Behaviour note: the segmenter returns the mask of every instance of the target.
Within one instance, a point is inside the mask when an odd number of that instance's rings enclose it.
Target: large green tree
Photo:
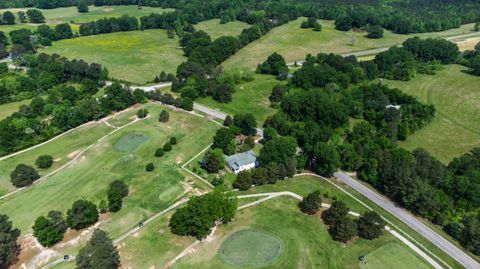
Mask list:
[[[36,180],[40,178],[40,176],[36,170],[32,167],[24,164],[20,164],[16,166],[15,170],[11,172],[10,176],[12,184],[16,187],[18,188],[23,187],[30,185]]]
[[[7,215],[0,215],[0,268],[8,268],[15,263],[20,252],[20,245],[16,242],[20,235],[20,230],[13,228],[12,223]]]
[[[106,232],[98,229],[94,231],[92,236],[88,243],[80,250],[76,258],[76,269],[115,269],[120,267],[120,257],[116,248]]]
[[[73,229],[78,230],[88,227],[92,225],[98,221],[99,215],[96,204],[86,200],[78,200],[73,203],[72,208],[67,211],[67,222],[69,227]]]
[[[348,215],[349,209],[344,202],[340,201],[334,201],[331,205],[331,207],[322,214],[322,218],[327,225],[331,225],[336,222],[340,220],[345,218]]]
[[[299,204],[301,211],[307,214],[312,215],[317,213],[321,206],[322,202],[322,200],[320,196],[320,191],[315,191],[310,193],[305,197],[303,199]]]
[[[235,143],[234,136],[230,129],[226,128],[222,128],[218,130],[217,131],[213,139],[212,149],[216,149],[218,148],[222,150],[224,154],[229,155],[231,155],[235,153],[236,148]]]
[[[32,228],[34,236],[36,237],[39,243],[46,247],[50,247],[54,245],[62,240],[65,232],[67,230],[68,226],[66,222],[63,217],[62,213],[58,211],[50,211],[47,216],[48,217],[41,216],[36,219],[34,224]]]
[[[358,235],[363,238],[370,240],[375,239],[379,237],[383,234],[383,230],[386,224],[385,220],[382,219],[380,215],[373,211],[369,211],[360,216],[358,223]]]
[[[357,234],[357,226],[355,222],[352,218],[348,217],[345,217],[340,219],[334,223],[329,227],[329,232],[333,239],[337,241],[343,242],[347,242]]]

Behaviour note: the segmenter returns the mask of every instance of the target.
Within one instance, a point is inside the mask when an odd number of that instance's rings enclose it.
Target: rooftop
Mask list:
[[[240,167],[254,163],[256,163],[257,159],[257,157],[251,150],[249,151],[225,157],[225,160],[230,167],[235,170],[238,170]]]

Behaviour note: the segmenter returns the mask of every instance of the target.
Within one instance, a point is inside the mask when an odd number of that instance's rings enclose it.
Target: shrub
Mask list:
[[[145,170],[148,172],[152,172],[155,168],[154,164],[152,163],[148,163],[146,166]]]
[[[35,163],[37,167],[42,169],[46,169],[51,167],[53,163],[53,157],[49,155],[43,155],[38,157]]]
[[[168,142],[164,144],[163,149],[165,152],[168,152],[172,150],[172,144],[169,142]]]
[[[225,166],[225,162],[223,153],[221,149],[213,149],[215,150],[210,150],[205,154],[204,161],[204,168],[210,173],[216,173]]]
[[[177,138],[175,137],[171,137],[170,140],[170,144],[172,145],[176,145],[177,143]]]
[[[122,207],[122,199],[127,196],[129,191],[127,186],[123,181],[119,180],[114,180],[110,185],[110,187],[107,193],[108,201],[108,208],[110,212],[118,212]]]
[[[164,154],[164,150],[162,148],[158,148],[155,152],[155,156],[158,157],[162,157]]]
[[[232,186],[237,189],[244,191],[250,189],[252,184],[252,176],[250,172],[246,171],[242,171],[238,173],[236,179],[233,183]]]
[[[305,197],[303,199],[298,205],[302,212],[311,215],[316,214],[320,208],[322,203],[322,200],[320,196],[320,192],[318,190],[310,193]]]
[[[137,117],[141,119],[145,118],[148,114],[148,110],[146,109],[141,109],[137,111]]]
[[[33,167],[23,164],[19,164],[15,169],[10,175],[11,181],[14,186],[18,188],[23,187],[30,185],[36,180],[40,178],[40,177],[38,173]]]
[[[97,208],[95,204],[87,200],[78,200],[72,204],[72,208],[67,211],[67,222],[69,227],[73,229],[78,230],[88,227],[92,225],[98,221],[99,215]]]
[[[165,110],[162,110],[160,114],[159,115],[159,122],[168,122],[169,120],[169,112]]]

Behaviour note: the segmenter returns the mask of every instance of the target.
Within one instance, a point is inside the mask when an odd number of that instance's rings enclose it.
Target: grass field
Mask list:
[[[166,9],[150,7],[142,7],[142,9],[138,9],[136,5],[124,6],[102,6],[98,7],[91,5],[93,6],[89,6],[89,13],[79,13],[76,7],[70,7],[51,9],[46,9],[40,10],[46,18],[46,23],[51,23],[56,24],[65,22],[72,23],[84,23],[108,17],[118,17],[125,15],[139,17],[153,13],[162,13],[172,11],[174,9]],[[17,12],[22,11],[26,12],[29,8],[15,8],[13,9],[0,9],[0,14],[8,10],[9,10],[15,14],[18,20]]]
[[[212,40],[216,39],[222,36],[233,36],[235,37],[239,35],[243,29],[248,28],[250,25],[246,23],[238,21],[229,22],[225,24],[220,24],[220,19],[214,19],[200,22],[194,26],[196,30],[201,30],[207,32],[211,36]]]
[[[365,262],[360,262],[360,268],[365,269],[375,269],[384,267],[387,263],[389,269],[419,268],[430,268],[424,265],[420,258],[415,257],[411,257],[411,253],[410,253],[401,245],[395,242],[396,243],[390,243],[366,255],[365,256]]]
[[[111,77],[137,84],[144,84],[153,80],[155,76],[159,75],[162,70],[168,73],[175,72],[178,65],[185,60],[183,53],[178,47],[178,39],[167,39],[166,30],[147,30],[143,31],[122,32],[92,36],[82,37],[54,42],[53,46],[40,50],[43,52],[51,54],[56,53],[71,59],[82,59],[88,62],[94,62],[99,63],[108,68]]]
[[[315,55],[320,52],[331,53],[345,53],[362,50],[387,47],[401,43],[406,39],[415,35],[398,35],[385,30],[385,37],[381,39],[369,39],[365,37],[366,33],[362,32],[344,32],[335,30],[333,22],[324,20],[320,21],[323,27],[321,32],[315,32],[310,29],[301,29],[299,24],[306,19],[301,18],[289,23],[273,29],[267,34],[243,48],[233,56],[226,60],[223,64],[226,68],[241,67],[253,68],[266,59],[271,53],[276,52],[281,54],[286,58],[287,62],[292,62],[298,60],[303,60],[308,53]],[[457,29],[453,29],[442,32],[419,34],[417,35],[423,37],[446,36],[472,32],[473,28],[473,24],[467,24]],[[353,39],[355,44],[351,45]]]
[[[401,81],[387,81],[386,83],[391,86],[396,87],[409,94],[415,96],[423,103],[435,105],[437,111],[436,116],[432,123],[408,137],[406,141],[399,144],[404,148],[411,149],[422,147],[426,149],[436,157],[445,163],[477,146],[480,146],[480,78],[462,72],[467,68],[456,65],[451,65],[446,67],[435,75],[418,75],[410,81],[405,82]]]
[[[232,102],[226,104],[217,102],[210,97],[200,98],[196,102],[232,115],[239,113],[253,113],[257,120],[258,125],[262,126],[267,117],[274,114],[276,110],[270,107],[270,102],[268,98],[270,96],[272,88],[276,85],[283,82],[276,80],[274,76],[266,75],[261,75],[255,74],[255,80],[237,85],[235,92],[232,97]]]
[[[29,99],[27,100],[20,101],[18,102],[14,102],[3,104],[0,105],[0,120],[1,120],[9,116],[13,113],[18,111],[18,108],[22,105],[27,105],[32,101]]]
[[[21,229],[23,235],[30,232],[35,218],[52,210],[66,211],[76,199],[90,199],[98,205],[101,199],[106,199],[106,193],[109,183],[117,179],[123,180],[129,185],[130,193],[124,202],[120,212],[103,216],[99,227],[108,231],[111,237],[115,238],[136,226],[139,222],[144,220],[171,204],[189,191],[200,187],[194,183],[189,184],[184,180],[186,174],[181,171],[180,166],[209,143],[217,128],[215,124],[180,111],[170,111],[170,123],[158,123],[158,115],[164,107],[154,104],[143,105],[150,111],[151,117],[128,126],[97,142],[93,147],[65,169],[42,182],[10,197],[0,201],[0,212],[9,215],[15,227]],[[46,153],[53,151],[67,151],[61,148],[71,148],[71,143],[95,143],[99,137],[93,135],[101,126],[96,127],[78,134],[75,138],[58,140],[57,143],[48,144],[39,148],[39,152]],[[130,152],[117,152],[112,148],[115,144],[133,142],[129,138],[133,132],[149,138],[135,148],[129,147]],[[30,151],[7,161],[0,162],[2,174],[15,164],[22,162],[30,163],[38,155]],[[154,158],[155,149],[162,146],[172,135],[178,138],[178,144],[161,158]],[[69,244],[67,235],[65,241],[54,248],[59,254],[76,252],[71,250],[78,248],[78,244]],[[152,161],[156,167],[155,171],[150,173],[145,172],[145,165]],[[113,130],[109,128],[98,133],[103,135]],[[55,158],[69,158],[59,153],[54,155]],[[126,113],[134,118],[136,109]],[[9,180],[7,175],[2,175],[2,182]]]

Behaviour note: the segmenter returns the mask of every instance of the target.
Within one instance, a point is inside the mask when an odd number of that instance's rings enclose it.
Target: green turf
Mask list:
[[[403,147],[409,149],[421,147],[426,149],[442,162],[447,163],[454,158],[468,151],[476,146],[480,146],[480,78],[465,73],[466,68],[458,65],[451,65],[446,67],[435,75],[418,75],[410,81],[385,81],[388,85],[396,87],[405,92],[416,97],[422,102],[428,104],[434,104],[436,108],[436,116],[432,123],[408,137],[406,141],[399,144]]]
[[[92,36],[82,37],[54,42],[53,46],[39,50],[48,54],[56,53],[71,59],[82,59],[88,62],[94,62],[99,63],[108,68],[110,77],[123,80],[137,84],[142,84],[153,81],[154,77],[159,75],[162,70],[168,73],[174,73],[178,65],[185,60],[182,50],[178,48],[178,39],[167,39],[166,30],[147,30],[143,31],[122,32]]]
[[[238,21],[229,22],[225,24],[220,24],[220,19],[213,19],[209,20],[200,22],[194,26],[196,30],[201,30],[206,32],[210,35],[213,40],[218,38],[222,36],[233,36],[235,37],[239,35],[243,29],[250,27],[250,25],[246,23]]]
[[[141,144],[145,143],[148,139],[148,137],[140,133],[128,133],[123,136],[114,143],[112,149],[116,152],[132,152],[136,150]]]
[[[359,268],[358,261],[358,256],[380,249],[392,242],[398,242],[392,235],[386,234],[380,238],[372,241],[357,239],[347,244],[340,243],[333,241],[327,231],[327,227],[322,222],[319,216],[308,216],[303,214],[298,210],[297,201],[292,198],[275,198],[259,205],[239,211],[233,221],[230,224],[219,226],[212,240],[203,243],[196,248],[194,252],[180,260],[172,268],[178,269],[189,268],[232,268],[232,266],[225,263],[220,252],[222,243],[236,233],[246,229],[251,229],[267,233],[281,240],[284,244],[284,252],[271,265],[260,268],[322,268],[326,269],[335,268]],[[405,247],[404,252],[408,253],[402,258],[406,260],[419,261],[415,254]],[[243,242],[244,248],[256,248],[255,243]],[[238,265],[233,268],[258,268],[252,264],[244,266]],[[411,268],[427,268],[420,259],[420,264]],[[386,263],[383,268],[390,268],[390,263]]]
[[[291,62],[304,59],[306,54],[310,53],[315,55],[320,52],[331,53],[344,53],[368,49],[387,47],[401,43],[406,39],[415,35],[398,35],[385,30],[385,37],[381,39],[369,39],[365,37],[366,32],[344,32],[335,30],[333,21],[320,20],[323,28],[321,32],[315,32],[310,29],[301,29],[300,24],[306,18],[300,18],[289,23],[273,29],[267,34],[243,48],[238,52],[223,63],[226,68],[237,68],[242,67],[253,68],[257,65],[265,60],[271,53],[276,52],[281,54],[286,58],[287,62]],[[442,32],[419,34],[418,35],[423,37],[432,36],[446,36],[472,32],[473,24],[468,24],[457,29],[453,29]],[[354,45],[350,45],[354,39]]]
[[[27,100],[20,101],[18,102],[14,102],[3,104],[0,105],[0,120],[1,120],[9,116],[13,113],[18,111],[19,107],[22,105],[27,105],[32,101],[29,99]]]
[[[206,120],[202,120],[187,113],[170,111],[170,123],[158,123],[158,118],[153,117],[135,123],[118,131],[107,138],[102,140],[66,169],[37,185],[10,197],[0,202],[0,212],[9,215],[15,226],[25,232],[29,231],[34,220],[37,216],[46,214],[49,210],[59,210],[63,212],[76,200],[81,198],[90,199],[98,204],[100,200],[106,198],[106,191],[110,182],[117,179],[124,180],[130,187],[130,194],[124,202],[124,207],[119,213],[110,215],[109,220],[102,224],[112,237],[116,237],[154,213],[168,206],[184,192],[181,182],[184,178],[179,169],[181,164],[194,155],[209,143],[217,127],[212,123]],[[125,135],[134,132],[139,132],[150,138],[133,153],[113,151],[112,146],[116,141]],[[172,135],[178,137],[178,143],[171,152],[166,153],[162,158],[155,158],[154,153],[156,148],[164,144]],[[148,103],[145,108],[157,115],[164,107]],[[152,161],[156,167],[156,171],[149,173],[145,172],[145,164]],[[54,147],[67,147],[76,140],[63,140]],[[43,153],[48,153],[54,145],[50,143],[39,150]],[[20,154],[19,158],[35,158],[37,154],[27,153],[28,157]],[[82,140],[82,136],[76,138]],[[134,115],[135,111],[130,114]]]
[[[210,97],[200,98],[196,102],[232,115],[239,113],[251,113],[256,117],[258,126],[262,126],[267,117],[274,114],[276,110],[270,107],[270,102],[268,98],[270,95],[273,87],[278,84],[282,84],[283,82],[276,80],[274,76],[266,75],[261,75],[255,74],[255,80],[249,82],[240,84],[235,87],[235,92],[232,97],[232,102],[228,103],[218,103]]]
[[[219,251],[222,262],[223,261],[228,265],[239,267],[262,267],[274,264],[279,257],[284,253],[284,245],[281,239],[277,237],[261,231],[245,229],[247,230],[241,230],[229,236],[222,244]]]
[[[389,269],[430,268],[420,258],[411,255],[411,253],[406,250],[404,246],[397,243],[392,242],[376,250],[365,255],[365,258],[364,262],[359,262],[361,269],[372,269],[383,268],[387,263]]]

